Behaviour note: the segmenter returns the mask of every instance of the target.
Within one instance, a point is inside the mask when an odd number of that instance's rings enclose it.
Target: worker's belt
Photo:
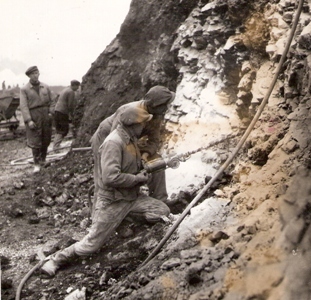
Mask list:
[[[43,106],[38,106],[30,108],[28,109],[30,110],[34,110],[34,109],[46,107],[49,108],[49,106],[45,105],[41,105]]]

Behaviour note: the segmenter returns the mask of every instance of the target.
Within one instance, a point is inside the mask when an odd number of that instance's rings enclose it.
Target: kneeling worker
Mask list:
[[[81,241],[77,242],[69,247],[52,255],[48,261],[42,266],[41,270],[50,276],[53,276],[59,267],[75,257],[89,255],[95,252],[103,246],[106,241],[129,213],[142,216],[149,222],[153,223],[161,220],[161,216],[168,216],[170,211],[167,205],[161,201],[139,193],[140,186],[148,181],[149,177],[148,173],[140,172],[142,168],[141,156],[137,144],[137,140],[140,136],[146,123],[152,119],[152,115],[140,108],[136,107],[129,107],[120,114],[120,123],[115,130],[110,133],[99,149],[100,157],[99,191],[91,227],[89,232]]]

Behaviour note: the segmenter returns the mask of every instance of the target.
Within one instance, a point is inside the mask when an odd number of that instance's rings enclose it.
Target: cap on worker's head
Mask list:
[[[33,66],[29,67],[26,71],[25,74],[28,76],[32,73],[36,71],[39,71],[37,67],[38,66]]]
[[[146,100],[150,101],[150,105],[153,107],[159,106],[164,104],[168,104],[172,102],[173,101],[175,97],[175,93],[170,91],[169,89],[163,86],[158,85],[151,88],[146,94],[144,98]]]
[[[145,122],[149,121],[152,119],[153,115],[148,113],[147,111],[141,108],[135,107],[127,107],[120,115],[120,120],[122,124],[128,126]]]
[[[71,82],[71,86],[79,86],[80,84],[81,83],[77,80],[71,80],[70,84]]]

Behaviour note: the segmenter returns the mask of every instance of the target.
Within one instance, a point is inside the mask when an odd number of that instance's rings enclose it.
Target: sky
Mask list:
[[[0,84],[5,80],[6,87],[17,85],[21,86],[27,83],[29,79],[25,74],[25,70],[30,66],[36,65],[40,72],[40,81],[44,82],[49,85],[60,85],[67,86],[73,78],[81,81],[91,65],[117,35],[128,12],[131,0],[12,0],[0,0],[1,17],[0,22]]]

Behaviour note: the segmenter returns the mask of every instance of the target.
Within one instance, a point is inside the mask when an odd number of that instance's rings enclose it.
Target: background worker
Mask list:
[[[79,88],[80,82],[76,80],[72,80],[70,86],[66,87],[60,94],[55,107],[54,121],[55,123],[56,133],[54,139],[53,151],[60,148],[60,144],[69,131],[69,124],[73,117],[74,110],[76,106],[76,97],[75,93]]]
[[[115,129],[120,122],[120,115],[127,107],[135,107],[140,108],[153,115],[153,119],[147,123],[142,133],[142,136],[148,137],[145,143],[138,143],[142,158],[145,161],[151,160],[159,156],[157,152],[161,145],[161,132],[164,116],[168,108],[168,104],[172,102],[175,97],[175,93],[163,86],[158,85],[151,88],[146,94],[142,100],[129,103],[119,107],[115,113],[101,122],[98,128],[91,138],[91,145],[94,157],[94,182],[95,186],[93,204],[91,210],[91,214],[93,214],[97,196],[99,172],[99,156],[98,149],[110,132]],[[168,196],[166,187],[165,172],[164,170],[153,174],[151,179],[148,183],[149,195],[154,198],[166,202]]]
[[[148,174],[145,172],[139,172],[143,169],[140,152],[137,145],[137,140],[146,124],[153,116],[140,108],[132,107],[128,107],[121,112],[119,117],[120,123],[117,127],[105,140],[99,149],[100,161],[99,184],[98,197],[90,231],[82,240],[56,253],[42,266],[41,271],[52,277],[60,266],[76,256],[83,256],[92,254],[102,247],[106,241],[130,212],[132,216],[143,216],[147,221],[152,223],[160,221],[163,216],[168,216],[170,212],[169,208],[161,201],[139,193],[141,185],[148,181]]]
[[[52,99],[52,95],[49,86],[39,81],[40,74],[37,66],[32,66],[26,70],[25,74],[30,78],[29,82],[20,90],[20,108],[25,123],[27,140],[27,144],[32,150],[34,162],[34,168],[33,172],[36,173],[40,171],[40,165],[43,165],[46,159],[48,147],[51,141],[53,112],[54,106],[54,100]]]

